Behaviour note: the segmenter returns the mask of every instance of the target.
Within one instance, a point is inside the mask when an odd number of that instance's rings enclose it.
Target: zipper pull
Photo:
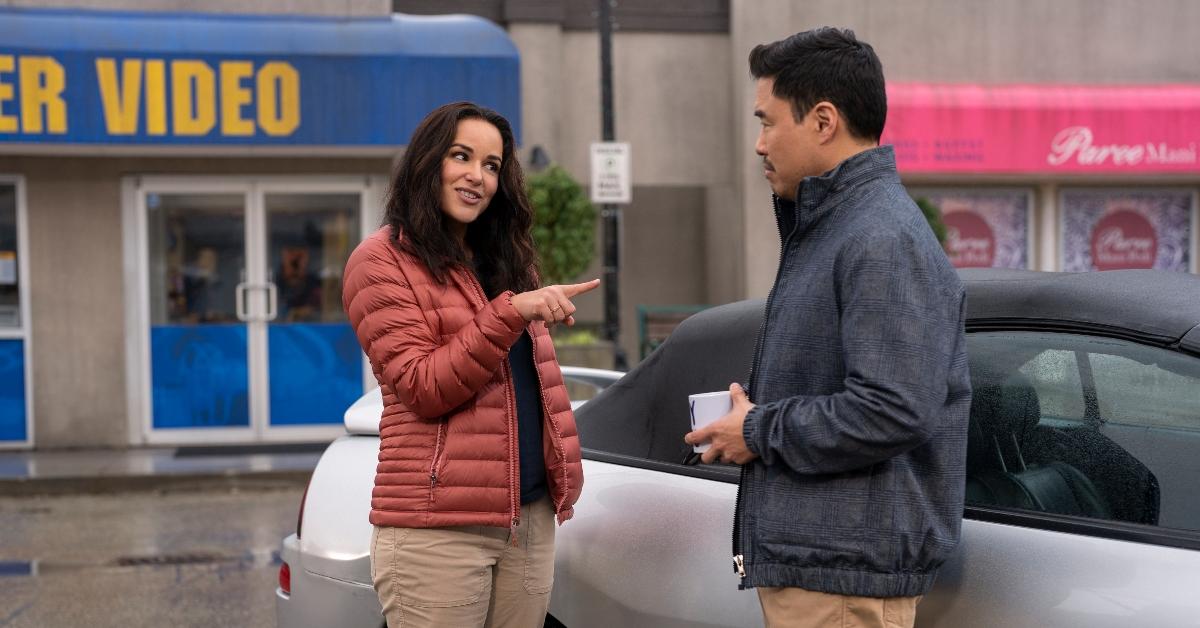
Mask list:
[[[739,554],[733,557],[735,569],[738,575],[739,579],[744,579],[746,575],[744,565],[744,560],[743,555]]]
[[[519,547],[518,540],[516,532],[520,522],[519,517],[513,517],[511,524],[510,531],[510,542],[511,546],[515,548]]]
[[[431,478],[430,482],[431,488],[432,489],[435,487],[437,478],[436,473],[437,472],[432,472],[431,474]]]

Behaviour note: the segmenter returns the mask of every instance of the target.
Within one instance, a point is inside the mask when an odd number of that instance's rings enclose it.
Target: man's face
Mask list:
[[[797,123],[789,101],[777,98],[773,93],[774,78],[757,79],[754,113],[760,120],[760,131],[755,146],[755,152],[763,158],[765,176],[775,195],[794,201],[799,184],[805,177],[822,175],[825,171],[820,165],[820,139],[813,115],[807,115]]]

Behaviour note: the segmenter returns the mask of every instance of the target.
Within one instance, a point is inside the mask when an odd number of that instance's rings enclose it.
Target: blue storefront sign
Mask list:
[[[498,110],[519,128],[519,60],[517,50],[504,31],[487,20],[465,16],[425,17],[394,15],[389,17],[344,19],[285,16],[247,16],[14,9],[0,9],[0,144],[231,146],[399,147],[406,144],[416,123],[435,106],[458,100],[471,100]]]

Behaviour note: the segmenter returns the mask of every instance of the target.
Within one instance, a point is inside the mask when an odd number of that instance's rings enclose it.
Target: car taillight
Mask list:
[[[290,595],[291,591],[290,590],[291,586],[290,579],[290,566],[285,562],[282,563],[279,571],[278,580],[279,586],[283,593]]]
[[[301,538],[301,531],[303,519],[305,503],[309,487],[307,485],[302,496],[297,519],[296,532],[297,539]]]

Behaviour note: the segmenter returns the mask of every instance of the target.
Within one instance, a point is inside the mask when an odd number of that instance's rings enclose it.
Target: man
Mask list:
[[[878,146],[887,113],[882,67],[871,46],[856,39],[851,31],[823,27],[755,48],[748,59],[756,82],[755,113],[762,125],[755,149],[763,159],[783,243],[780,262],[756,346],[747,392],[732,384],[733,412],[685,437],[688,443],[712,442],[702,462],[725,461],[743,465],[734,521],[734,564],[743,588],[756,586],[767,626],[913,626],[916,606],[959,540],[964,492],[966,438],[970,393],[964,337],[965,297],[960,281],[921,213],[900,183],[891,146]]]

